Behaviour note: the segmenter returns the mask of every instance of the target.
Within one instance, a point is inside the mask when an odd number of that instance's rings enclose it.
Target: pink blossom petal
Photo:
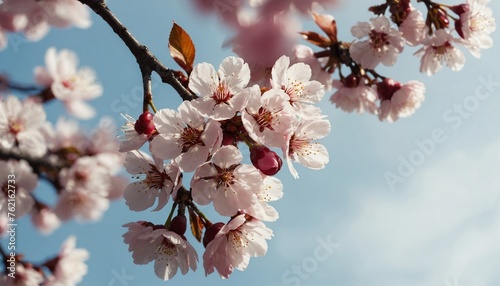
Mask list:
[[[133,182],[127,186],[124,192],[124,196],[126,203],[129,207],[130,210],[137,211],[142,211],[147,209],[153,205],[156,199],[157,189],[149,188],[144,182],[141,181],[137,182]]]
[[[182,152],[182,147],[180,144],[179,139],[169,137],[163,134],[155,136],[151,143],[151,152],[156,156],[163,159],[172,159],[178,157]]]
[[[150,167],[149,165],[153,163],[153,161],[149,155],[143,152],[138,150],[133,150],[135,151],[131,151],[126,154],[124,166],[125,166],[127,172],[131,174],[145,174],[149,169],[150,171]]]
[[[178,165],[181,170],[185,172],[190,172],[194,171],[197,167],[206,162],[209,155],[210,148],[206,146],[195,145],[190,148],[185,152],[181,153],[180,155],[176,157],[175,161]]]
[[[211,64],[207,63],[200,63],[194,67],[192,72],[190,76],[189,87],[192,91],[199,94],[203,97],[211,97],[213,92],[218,86],[219,82],[219,78],[215,69]]]
[[[221,168],[228,168],[233,165],[236,165],[241,163],[243,159],[243,157],[239,149],[233,146],[223,146],[216,152],[214,154],[212,158],[212,163]]]
[[[65,104],[69,112],[77,117],[81,118],[82,119],[88,119],[93,118],[96,114],[95,108],[81,100],[74,100],[70,101],[66,101]]]

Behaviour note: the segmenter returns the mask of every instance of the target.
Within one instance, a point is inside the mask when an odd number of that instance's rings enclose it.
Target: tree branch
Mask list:
[[[20,160],[26,160],[32,167],[35,171],[42,169],[59,170],[68,166],[65,166],[59,162],[54,160],[50,160],[46,157],[34,157],[30,155],[24,153],[17,149],[13,149],[7,150],[0,148],[0,160],[7,160],[11,159]]]
[[[105,21],[122,40],[134,56],[141,70],[142,75],[150,73],[153,71],[159,75],[164,83],[171,85],[178,93],[183,100],[191,100],[196,98],[196,95],[182,85],[178,78],[175,75],[175,71],[167,68],[151,53],[147,47],[139,43],[137,40],[109,9],[103,0],[78,0],[82,3],[88,6]]]
[[[42,157],[34,157],[28,154],[21,152],[19,149],[15,148],[7,150],[0,148],[0,160],[5,160],[7,161],[11,159],[18,160],[26,160],[33,170],[41,179],[45,179],[52,184],[57,192],[60,192],[61,186],[57,178],[60,171],[64,168],[70,167],[62,162],[56,157],[50,155]]]
[[[37,92],[41,92],[42,88],[37,86],[27,85],[25,85],[18,83],[13,82],[9,80],[7,76],[0,74],[0,90],[5,89],[11,89],[22,92],[28,93]]]

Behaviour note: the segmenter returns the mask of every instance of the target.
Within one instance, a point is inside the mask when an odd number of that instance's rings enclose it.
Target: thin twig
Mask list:
[[[154,71],[159,75],[163,82],[172,86],[177,92],[183,100],[191,100],[196,98],[196,95],[184,87],[175,75],[175,71],[167,68],[150,52],[148,48],[140,43],[116,17],[102,0],[78,0],[82,3],[88,6],[105,21],[122,40],[129,49],[136,59],[137,63],[138,63],[142,73],[144,76],[144,71]]]
[[[17,149],[13,149],[7,150],[0,148],[0,160],[7,160],[12,159],[21,160],[25,160],[34,168],[63,169],[65,166],[57,162],[52,162],[45,157],[34,157],[30,155],[26,154],[22,152]]]
[[[149,106],[152,102],[151,78],[151,70],[142,69],[141,71],[142,73],[142,77],[144,90],[143,107],[143,112],[144,112],[148,111],[149,107]]]
[[[30,85],[25,85],[18,83],[10,81],[6,76],[0,74],[0,89],[5,88],[14,90],[27,93],[40,92],[41,92],[42,88],[38,86]]]

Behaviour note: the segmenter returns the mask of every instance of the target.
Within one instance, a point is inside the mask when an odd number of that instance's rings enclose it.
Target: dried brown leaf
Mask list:
[[[304,39],[313,44],[317,46],[325,48],[329,47],[330,43],[331,43],[329,39],[315,32],[307,31],[309,32],[300,32]]]
[[[200,218],[193,210],[189,208],[189,213],[190,225],[191,231],[194,237],[195,237],[200,243],[202,239],[202,235],[204,226]]]
[[[194,61],[195,57],[195,47],[190,36],[185,30],[175,23],[174,23],[169,36],[169,45],[170,54],[180,67],[186,71],[189,76],[193,68]]]

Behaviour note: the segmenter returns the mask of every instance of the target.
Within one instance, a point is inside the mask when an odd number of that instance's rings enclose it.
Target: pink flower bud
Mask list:
[[[183,215],[177,215],[177,216],[173,218],[170,224],[169,229],[169,230],[174,232],[181,236],[182,236],[185,234],[187,226],[187,220],[185,216]]]
[[[282,161],[280,157],[273,151],[271,151],[268,147],[261,145],[254,147],[250,148],[250,157],[252,164],[264,174],[270,176],[274,175],[280,170],[282,165]]]
[[[213,224],[209,227],[206,230],[203,239],[203,244],[205,248],[206,248],[209,243],[214,239],[217,234],[222,228],[225,224],[221,222],[220,222]]]
[[[154,115],[149,112],[150,111],[146,111],[140,115],[138,119],[135,123],[134,128],[138,134],[145,134],[149,136],[153,134],[156,130],[154,125],[153,120]]]

